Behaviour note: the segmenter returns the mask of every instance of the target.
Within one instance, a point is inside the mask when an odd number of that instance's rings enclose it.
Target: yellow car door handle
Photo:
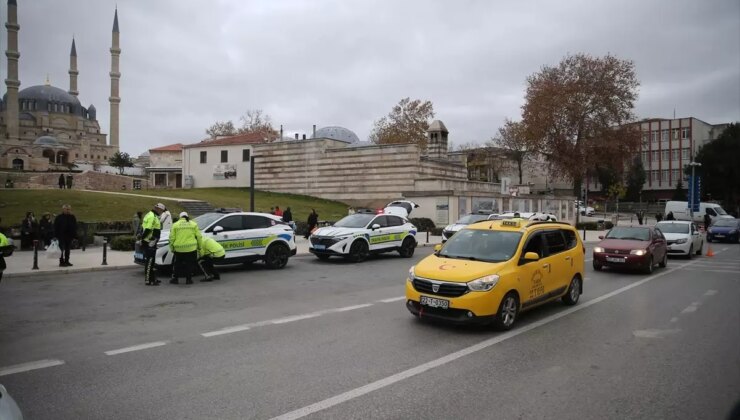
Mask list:
[[[567,260],[571,260],[571,257],[570,256],[566,256],[565,259]]]
[[[550,266],[550,264],[543,264],[543,268],[549,268]]]

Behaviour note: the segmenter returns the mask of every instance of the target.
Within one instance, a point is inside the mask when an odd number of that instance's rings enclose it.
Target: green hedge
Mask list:
[[[130,236],[115,236],[112,240],[109,247],[113,250],[122,251],[134,251],[135,247],[136,238],[132,235]]]
[[[415,226],[416,226],[419,232],[430,230],[430,231],[436,227],[434,223],[431,219],[427,218],[412,218],[408,220]]]
[[[435,236],[441,236],[444,228],[438,228],[434,227],[436,228],[430,229],[430,235]]]
[[[579,230],[598,230],[597,222],[581,222],[576,225],[576,229]],[[607,231],[613,227],[613,223],[610,221],[605,221],[604,223],[604,227]]]

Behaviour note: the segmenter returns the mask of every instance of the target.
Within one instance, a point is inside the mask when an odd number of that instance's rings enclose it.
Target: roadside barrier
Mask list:
[[[106,266],[104,265],[108,265],[107,260],[107,249],[108,239],[109,238],[105,237],[103,243],[103,260],[101,265]]]
[[[38,262],[38,240],[34,240],[33,242],[34,250],[33,265],[32,270],[37,270],[39,269]]]

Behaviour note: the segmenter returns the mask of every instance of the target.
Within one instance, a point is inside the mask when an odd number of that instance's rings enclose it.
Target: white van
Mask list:
[[[732,219],[733,217],[729,215],[723,210],[719,204],[701,202],[699,211],[694,212],[694,222],[703,222],[705,214],[708,214],[713,220],[716,218],[727,218]],[[690,220],[690,214],[687,201],[668,201],[665,206],[664,217],[670,212],[672,212],[676,220]]]

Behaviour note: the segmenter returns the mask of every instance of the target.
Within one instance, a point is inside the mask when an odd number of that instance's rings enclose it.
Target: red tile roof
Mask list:
[[[183,143],[176,143],[174,144],[168,145],[151,149],[149,149],[149,152],[156,152],[181,151],[183,147]]]
[[[233,145],[267,143],[264,134],[260,133],[248,133],[234,136],[203,140],[200,142],[183,146],[183,148],[218,146]]]

